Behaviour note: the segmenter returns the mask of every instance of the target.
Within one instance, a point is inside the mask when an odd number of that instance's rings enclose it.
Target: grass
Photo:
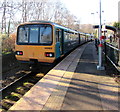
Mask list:
[[[13,52],[4,52],[3,50],[2,55],[6,55],[11,53]]]

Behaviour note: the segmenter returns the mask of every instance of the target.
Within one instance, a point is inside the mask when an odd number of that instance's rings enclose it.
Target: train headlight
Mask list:
[[[47,57],[54,57],[54,53],[48,52],[46,52],[45,55]]]
[[[23,55],[23,52],[21,51],[16,51],[16,53],[14,54],[19,55]]]

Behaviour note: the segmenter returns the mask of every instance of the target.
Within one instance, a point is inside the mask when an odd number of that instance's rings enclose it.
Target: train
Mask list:
[[[15,55],[18,61],[19,61],[22,63],[37,63],[46,64],[50,64],[54,63],[54,61],[63,56],[70,51],[79,45],[91,40],[91,35],[87,33],[84,33],[74,30],[71,29],[58,24],[50,21],[32,21],[24,23],[23,23],[18,26],[17,29],[17,34],[15,46]]]

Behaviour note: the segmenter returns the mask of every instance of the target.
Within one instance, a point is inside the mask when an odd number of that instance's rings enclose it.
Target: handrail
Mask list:
[[[120,52],[120,49],[117,48],[108,43],[105,44],[112,48]]]
[[[107,53],[107,51],[105,52],[104,53],[106,57],[112,64],[120,73],[120,64],[119,66],[117,61],[117,64],[115,59],[114,61],[114,57],[112,60],[111,55],[110,57],[108,52],[112,51],[110,50],[109,49]],[[118,59],[120,54],[120,49],[119,49],[108,43],[105,44],[110,48],[111,48],[117,52],[118,52]],[[120,61],[119,59],[118,61]],[[113,53],[113,55],[114,55],[114,54]]]
[[[120,66],[118,64],[118,66],[107,56],[106,55],[107,58],[118,71],[120,72]]]

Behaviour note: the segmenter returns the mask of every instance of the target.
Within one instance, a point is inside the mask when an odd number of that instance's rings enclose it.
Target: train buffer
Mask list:
[[[86,44],[79,47],[71,53],[62,61],[45,75],[46,76],[42,79],[33,87],[17,102],[9,109],[12,110],[82,110],[118,110],[120,109],[120,105],[119,94],[120,86],[114,80],[114,78],[110,77],[105,74],[105,71],[98,71],[96,65],[97,67],[97,54],[93,42],[91,42]]]

